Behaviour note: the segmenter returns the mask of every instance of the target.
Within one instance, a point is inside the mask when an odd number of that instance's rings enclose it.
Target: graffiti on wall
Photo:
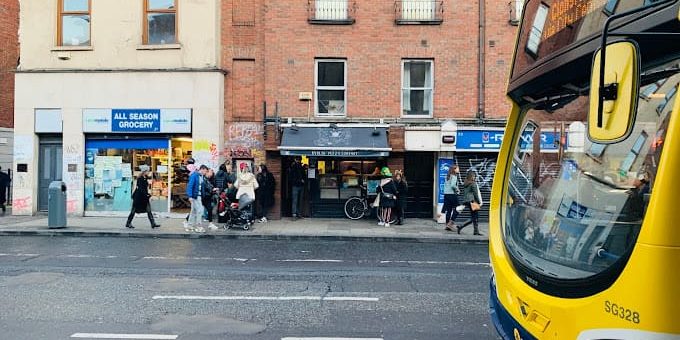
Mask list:
[[[63,181],[65,182],[67,189],[67,214],[76,214],[82,211],[79,203],[83,202],[84,197],[83,193],[84,177],[84,169],[79,169],[80,164],[84,164],[84,145],[81,143],[71,143],[63,146]]]
[[[254,159],[256,163],[262,163],[265,159],[265,155],[263,142],[264,130],[262,124],[258,123],[231,123],[227,129],[227,135],[225,141],[225,156],[229,159]]]
[[[207,166],[213,169],[217,169],[219,165],[219,159],[220,153],[216,144],[211,141],[207,140],[197,140],[194,144],[193,158],[196,160],[197,164],[202,164]]]
[[[473,171],[476,175],[476,181],[480,190],[485,189],[490,191],[492,186],[494,174],[495,172],[497,161],[495,157],[491,158],[472,158],[467,160],[469,164],[468,163],[467,171]],[[464,180],[465,175],[459,177],[460,183],[462,185]],[[461,166],[461,170],[463,170],[464,166]]]

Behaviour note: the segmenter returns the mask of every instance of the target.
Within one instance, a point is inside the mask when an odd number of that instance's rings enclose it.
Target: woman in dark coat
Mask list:
[[[470,212],[471,216],[471,219],[461,226],[457,226],[457,233],[460,234],[462,229],[463,229],[473,223],[474,230],[473,235],[482,236],[479,230],[478,223],[478,219],[479,211],[474,209],[472,205],[473,203],[479,206],[481,206],[482,201],[477,183],[476,182],[476,173],[472,171],[468,171],[464,184],[462,196],[463,196],[463,203]]]
[[[394,178],[397,190],[397,206],[396,210],[397,216],[397,225],[403,225],[407,200],[408,186],[406,179],[404,176],[402,171],[396,171]]]
[[[149,193],[149,183],[147,179],[149,168],[145,164],[139,167],[142,172],[137,179],[136,188],[132,196],[133,200],[132,208],[127,220],[126,227],[133,229],[132,221],[136,213],[147,213],[151,226],[153,229],[160,227],[160,225],[155,223],[151,208],[149,199],[151,195]]]
[[[379,225],[384,225],[385,227],[389,227],[392,213],[392,209],[396,206],[397,198],[397,187],[392,179],[392,175],[388,167],[383,167],[380,174],[385,177],[381,181],[380,185],[377,189],[378,193],[380,193],[379,205],[380,209],[379,214],[380,220]]]
[[[261,164],[256,178],[259,186],[258,191],[256,195],[260,208],[260,212],[261,216],[260,222],[265,223],[268,221],[267,216],[270,208],[274,205],[275,179],[272,173],[268,171],[266,164]]]

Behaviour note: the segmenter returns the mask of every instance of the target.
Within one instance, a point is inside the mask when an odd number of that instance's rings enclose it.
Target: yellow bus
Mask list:
[[[676,339],[680,339],[680,112],[680,101],[676,95],[680,81],[680,0],[527,0],[524,5],[507,93],[512,105],[497,166],[491,201],[489,246],[493,275],[490,284],[490,313],[496,328],[503,339]]]

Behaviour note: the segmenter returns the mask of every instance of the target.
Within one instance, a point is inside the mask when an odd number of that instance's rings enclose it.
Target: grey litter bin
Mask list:
[[[67,225],[67,220],[66,216],[67,212],[67,196],[65,183],[60,181],[54,181],[50,183],[48,190],[48,228],[52,229],[57,228],[65,228]]]

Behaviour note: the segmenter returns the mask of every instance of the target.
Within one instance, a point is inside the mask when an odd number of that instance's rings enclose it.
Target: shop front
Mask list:
[[[290,187],[287,179],[290,167],[296,157],[301,157],[307,179],[302,200],[302,216],[333,218],[331,217],[345,217],[344,205],[348,198],[355,196],[365,197],[371,202],[375,197],[379,179],[379,169],[389,164],[390,150],[388,139],[388,127],[384,125],[373,125],[341,124],[334,125],[319,124],[284,127],[281,144],[278,148],[282,157],[282,202],[290,202]],[[290,216],[290,205],[286,204],[281,207],[283,216]]]
[[[184,213],[190,207],[185,192],[188,174],[184,166],[185,160],[192,156],[193,142],[191,137],[192,113],[191,109],[114,109],[96,110],[86,109],[83,113],[83,131],[85,135],[85,145],[84,208],[86,215],[109,215],[129,212],[136,178],[140,175],[142,169],[147,168],[150,172],[151,195],[150,202],[153,211],[163,213]]]

